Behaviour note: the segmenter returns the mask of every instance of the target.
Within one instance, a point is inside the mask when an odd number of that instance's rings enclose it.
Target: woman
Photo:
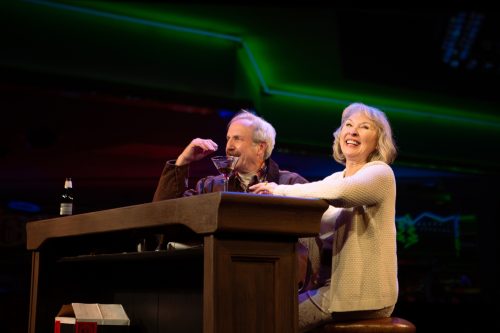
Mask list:
[[[321,262],[315,269],[319,287],[299,295],[299,331],[304,332],[327,322],[356,319],[389,317],[394,309],[398,295],[396,240],[395,213],[396,187],[394,173],[389,165],[394,161],[397,153],[390,125],[384,113],[378,109],[359,103],[350,104],[343,112],[341,125],[334,133],[333,154],[334,160],[346,166],[343,171],[337,172],[319,181],[306,184],[280,185],[273,183],[260,183],[249,188],[255,193],[267,193],[276,195],[319,198],[326,199],[330,204],[329,209],[324,213],[321,224],[319,239],[321,255],[320,259],[311,258],[311,262]]]

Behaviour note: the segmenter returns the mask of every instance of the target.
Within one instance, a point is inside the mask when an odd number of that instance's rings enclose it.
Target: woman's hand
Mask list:
[[[266,182],[262,182],[264,183],[259,183],[252,186],[251,185],[249,189],[252,193],[261,194],[273,194],[274,192],[274,190],[277,186],[277,184],[273,182],[270,183]]]

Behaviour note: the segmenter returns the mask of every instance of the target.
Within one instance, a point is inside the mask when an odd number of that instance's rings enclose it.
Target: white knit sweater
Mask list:
[[[332,249],[332,265],[330,293],[320,306],[328,312],[337,312],[380,309],[385,307],[395,305],[398,295],[396,238],[395,215],[396,185],[394,174],[390,166],[382,162],[376,161],[367,163],[356,174],[344,178],[344,172],[337,172],[320,181],[305,184],[279,185],[275,188],[274,195],[319,198],[326,199],[331,205],[322,218],[320,235],[324,242],[324,247]]]

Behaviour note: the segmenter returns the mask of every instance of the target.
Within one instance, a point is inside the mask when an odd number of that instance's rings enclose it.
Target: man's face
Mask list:
[[[249,121],[245,120],[239,120],[232,123],[228,128],[227,135],[226,154],[229,155],[239,156],[239,159],[234,170],[244,173],[256,172],[261,166],[264,160],[265,143],[255,143],[253,140],[253,126],[251,126]]]

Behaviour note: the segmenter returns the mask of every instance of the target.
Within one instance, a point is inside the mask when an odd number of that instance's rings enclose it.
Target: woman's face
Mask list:
[[[340,146],[347,162],[365,163],[368,162],[368,157],[377,148],[378,134],[375,123],[368,118],[363,112],[359,112],[352,115],[347,119],[342,127],[340,134]]]

